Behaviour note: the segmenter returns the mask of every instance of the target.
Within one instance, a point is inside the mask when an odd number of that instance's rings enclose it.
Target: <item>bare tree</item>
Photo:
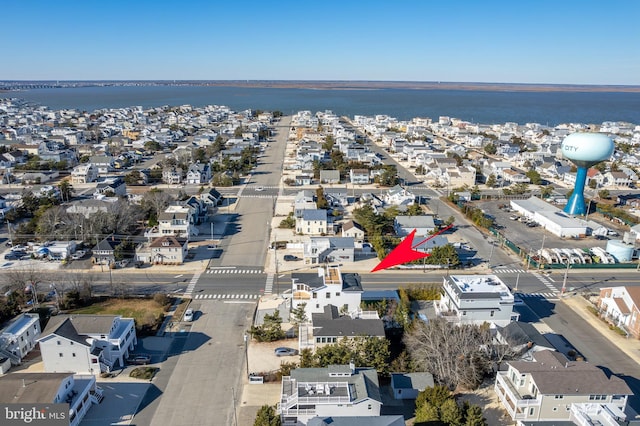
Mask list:
[[[431,372],[439,383],[452,389],[461,386],[470,389],[474,389],[481,383],[484,375],[491,370],[490,357],[486,349],[491,343],[491,337],[488,327],[484,327],[472,325],[455,325],[443,319],[436,319],[427,323],[419,322],[405,335],[404,342],[417,370]]]
[[[95,273],[91,272],[73,271],[69,271],[64,277],[60,284],[63,288],[67,287],[71,290],[77,291],[81,299],[90,299],[93,295],[93,284],[97,281],[97,277]],[[57,285],[58,292],[60,297],[63,297],[64,293],[60,294],[60,287]]]

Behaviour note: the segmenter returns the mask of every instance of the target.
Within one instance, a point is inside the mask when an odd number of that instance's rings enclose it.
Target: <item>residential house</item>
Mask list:
[[[320,183],[323,184],[333,184],[340,183],[340,174],[338,170],[320,170]]]
[[[98,168],[91,163],[87,163],[76,166],[72,171],[71,174],[71,184],[84,184],[93,182],[97,180],[98,176]]]
[[[442,317],[451,322],[481,325],[485,323],[503,327],[518,319],[518,314],[513,311],[514,297],[508,287],[495,275],[451,275],[443,278],[443,286],[441,299],[434,302],[436,315]]]
[[[207,163],[202,163],[198,162],[189,166],[186,177],[186,183],[189,184],[197,184],[195,185],[205,184],[209,182],[211,178],[211,166]]]
[[[198,235],[198,229],[193,224],[195,220],[189,208],[181,206],[169,206],[166,210],[158,215],[158,233],[161,235],[173,235],[188,238],[192,235]]]
[[[309,241],[304,243],[303,254],[304,263],[313,265],[328,262],[354,262],[355,246],[353,237],[311,237]]]
[[[620,286],[616,287],[605,287],[600,290],[600,294],[597,302],[597,306],[603,318],[613,325],[622,329],[629,334],[637,339],[640,339],[640,287],[628,286]]]
[[[527,360],[533,360],[533,354],[542,350],[549,350],[554,351],[555,349],[553,345],[530,323],[519,321],[513,321],[503,327],[497,327],[495,336],[495,340],[498,345],[507,345],[511,351],[519,355],[520,359]]]
[[[419,393],[428,388],[433,388],[435,384],[431,373],[425,372],[417,372],[413,373],[391,373],[391,388],[393,393],[394,399],[398,400],[409,399],[416,399]]]
[[[302,190],[297,193],[294,202],[294,218],[302,218],[303,212],[306,210],[317,210],[317,204],[315,201],[315,191],[311,190]]]
[[[39,340],[45,372],[71,372],[91,374],[97,374],[124,367],[126,359],[137,343],[134,318],[123,318],[118,315],[89,315],[77,314],[73,315],[61,314],[50,318]]]
[[[350,179],[350,183],[355,184],[361,185],[370,183],[370,174],[369,170],[365,169],[350,169],[349,173]]]
[[[342,225],[342,237],[350,237],[354,239],[354,241],[361,243],[364,241],[365,232],[361,225],[356,222],[352,220],[349,220]]]
[[[530,178],[523,173],[515,170],[511,168],[502,170],[502,175],[505,182],[514,183],[518,184],[519,183],[530,183]]]
[[[376,311],[367,312],[371,316],[353,318],[348,315],[340,315],[340,307],[330,304],[325,306],[323,313],[313,313],[311,319],[312,334],[305,333],[305,327],[301,325],[299,336],[301,348],[306,348],[317,349],[327,345],[337,343],[343,339],[352,339],[365,336],[370,337],[376,337],[382,340],[386,338],[383,321],[377,315]]]
[[[507,361],[507,371],[498,371],[494,389],[503,407],[512,419],[522,424],[533,422],[569,422],[573,405],[586,403],[606,404],[623,414],[627,401],[632,392],[623,380],[614,375],[609,376],[595,365],[582,361],[569,361],[562,353],[543,350],[533,354],[534,361]]]
[[[5,414],[6,424],[19,422],[27,424],[33,422],[33,424],[59,424],[58,422],[44,417],[44,412],[36,411],[35,404],[48,407],[46,414],[51,415],[61,414],[65,416],[62,421],[69,426],[78,426],[94,403],[99,404],[103,398],[103,391],[96,383],[96,377],[92,375],[76,375],[62,372],[60,373],[15,373],[0,377],[0,403],[6,407],[15,404],[16,409],[27,406],[34,406],[31,420],[10,420]],[[50,404],[69,404],[62,413],[56,411],[56,407]]]
[[[349,205],[349,201],[348,197],[347,188],[336,187],[334,188],[323,188],[324,193],[327,200],[330,206],[335,207],[345,207]]]
[[[359,274],[349,273],[341,273],[339,267],[335,266],[318,267],[317,274],[309,273],[292,273],[292,295],[291,310],[296,308],[305,303],[305,311],[309,319],[313,313],[323,313],[325,305],[332,304],[347,312],[355,318],[361,313],[360,304],[363,291]]]
[[[94,197],[99,198],[106,196],[126,196],[127,192],[126,185],[123,178],[119,177],[105,179],[103,182],[99,182],[96,186]]]
[[[220,204],[223,198],[222,194],[214,188],[212,188],[207,191],[202,193],[200,197],[202,201],[206,206],[210,206],[214,207]]]
[[[396,185],[388,190],[383,197],[383,199],[386,204],[398,206],[407,206],[412,205],[415,201],[415,195],[410,191],[404,188],[399,185]]]
[[[96,156],[91,156],[89,159],[89,163],[94,165],[97,169],[100,176],[102,176],[112,172],[115,170],[114,163],[114,157],[110,155],[98,155]]]
[[[458,167],[445,169],[445,177],[446,181],[450,188],[454,188],[466,186],[471,187],[476,184],[476,170],[474,167],[464,166]]]
[[[121,238],[112,235],[103,239],[94,246],[92,250],[93,256],[93,262],[97,264],[102,264],[109,265],[115,262],[115,248],[123,242]]]
[[[11,211],[13,207],[7,205],[6,200],[3,196],[0,195],[0,218],[4,219],[5,215],[10,211]]]
[[[23,313],[18,316],[7,325],[0,333],[0,358],[4,357],[9,358],[12,364],[19,365],[23,359],[36,345],[41,333],[39,317],[38,313]]]
[[[320,416],[312,418],[308,421],[307,426],[353,426],[357,425],[376,426],[405,426],[404,416],[400,415],[382,415],[378,417],[346,416],[342,416],[338,417],[334,416]]]
[[[366,368],[358,368],[352,365],[332,365],[322,368],[297,368],[292,370],[289,376],[282,377],[282,388],[280,402],[281,420],[283,426],[290,425],[309,425],[311,419],[317,416],[322,417],[330,416],[334,418],[349,416],[369,417],[374,418],[379,417],[382,402],[376,369]]]
[[[605,187],[629,187],[633,181],[628,175],[621,171],[611,171],[604,174],[602,179],[601,185]]]
[[[416,228],[416,236],[426,236],[431,234],[436,228],[434,221],[434,217],[431,215],[421,215],[417,216],[396,216],[394,219],[394,229],[397,236],[405,236],[410,234]]]
[[[181,184],[183,177],[183,173],[181,168],[172,167],[168,167],[163,169],[162,174],[162,179],[163,183],[171,185],[174,184]]]
[[[328,233],[329,227],[327,212],[327,210],[321,209],[306,209],[302,211],[302,215],[300,218],[296,218],[296,231],[298,234],[313,235],[323,235]]]
[[[155,239],[149,244],[150,252],[150,263],[175,265],[184,263],[188,253],[188,239],[167,235]]]
[[[66,212],[70,214],[82,214],[86,218],[99,211],[108,212],[112,209],[114,204],[119,200],[115,198],[105,198],[103,199],[85,199],[72,201],[71,205],[66,208]]]
[[[296,174],[294,179],[295,181],[295,185],[298,186],[304,186],[311,185],[313,178],[313,174],[311,173],[307,173],[303,172],[303,173]]]

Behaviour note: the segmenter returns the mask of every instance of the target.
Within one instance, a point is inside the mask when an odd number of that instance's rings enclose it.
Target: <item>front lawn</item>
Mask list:
[[[65,312],[71,314],[115,315],[120,315],[124,318],[134,318],[138,335],[147,335],[154,334],[160,324],[161,325],[166,311],[170,305],[166,300],[160,300],[161,298],[156,297],[152,299],[142,298],[132,298],[126,299],[116,298],[97,301],[91,305]]]

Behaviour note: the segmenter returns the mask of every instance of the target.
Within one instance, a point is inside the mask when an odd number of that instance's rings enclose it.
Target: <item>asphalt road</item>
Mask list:
[[[604,369],[605,373],[617,375],[623,379],[635,395],[629,399],[629,404],[636,412],[640,412],[640,376],[638,372],[638,364],[615,346],[611,345],[609,341],[570,308],[560,301],[552,302],[542,298],[524,298],[525,305],[517,309],[526,314],[520,319],[532,322],[541,321],[554,331],[546,336],[555,345],[558,350],[566,355],[568,351],[573,348],[588,362]]]

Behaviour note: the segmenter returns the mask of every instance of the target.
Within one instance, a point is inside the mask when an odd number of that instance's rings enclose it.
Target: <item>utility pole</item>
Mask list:
[[[568,259],[567,261],[567,267],[565,271],[561,292],[561,296],[563,296],[566,290],[566,287],[568,276],[570,265],[570,263]]]

